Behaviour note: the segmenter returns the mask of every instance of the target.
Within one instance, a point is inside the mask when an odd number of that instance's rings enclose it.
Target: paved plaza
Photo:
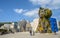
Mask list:
[[[49,34],[47,33],[42,34],[44,33],[35,33],[34,37],[33,35],[32,37],[29,32],[19,32],[17,33],[12,34],[10,33],[11,34],[0,35],[0,38],[60,38],[60,32],[57,33],[57,35],[54,35],[53,33]]]

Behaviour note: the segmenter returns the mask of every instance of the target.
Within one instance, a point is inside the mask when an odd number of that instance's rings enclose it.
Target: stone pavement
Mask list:
[[[46,34],[39,33],[35,33],[35,35],[33,36],[30,35],[29,32],[20,32],[12,34],[0,35],[0,38],[60,38],[60,32],[58,33],[57,34],[57,35],[45,33]]]

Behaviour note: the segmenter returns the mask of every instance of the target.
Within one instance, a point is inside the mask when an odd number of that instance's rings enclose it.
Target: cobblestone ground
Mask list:
[[[35,35],[33,36],[30,35],[29,32],[20,32],[12,34],[0,35],[0,38],[60,38],[60,32],[57,33],[57,35],[45,33],[46,34],[39,33],[35,33]]]

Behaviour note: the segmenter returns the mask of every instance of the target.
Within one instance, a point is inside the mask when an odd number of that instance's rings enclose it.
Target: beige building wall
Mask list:
[[[39,18],[37,18],[32,21],[34,22],[31,22],[32,30],[36,31],[38,24]]]
[[[31,25],[29,21],[27,21],[26,27],[26,31],[28,31],[32,30],[32,29]]]

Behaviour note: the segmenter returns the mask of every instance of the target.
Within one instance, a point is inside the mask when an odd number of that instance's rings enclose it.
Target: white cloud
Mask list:
[[[46,7],[52,9],[59,9],[60,7],[60,0],[28,0],[31,2],[35,5],[39,5],[43,7]]]
[[[30,10],[23,14],[30,17],[33,16],[37,15],[39,9],[37,7],[36,9]]]
[[[50,3],[51,0],[46,1],[48,0],[29,0],[34,4],[41,4],[39,5],[43,4],[47,4]]]
[[[22,13],[28,10],[19,9],[15,9],[13,10],[17,13]]]
[[[20,9],[14,9],[15,12],[20,14],[21,12],[23,16],[24,15],[29,17],[33,17],[31,16],[36,17],[38,17],[37,13],[38,15],[38,10],[40,9],[36,8],[34,9],[28,10],[24,9],[26,10]]]

